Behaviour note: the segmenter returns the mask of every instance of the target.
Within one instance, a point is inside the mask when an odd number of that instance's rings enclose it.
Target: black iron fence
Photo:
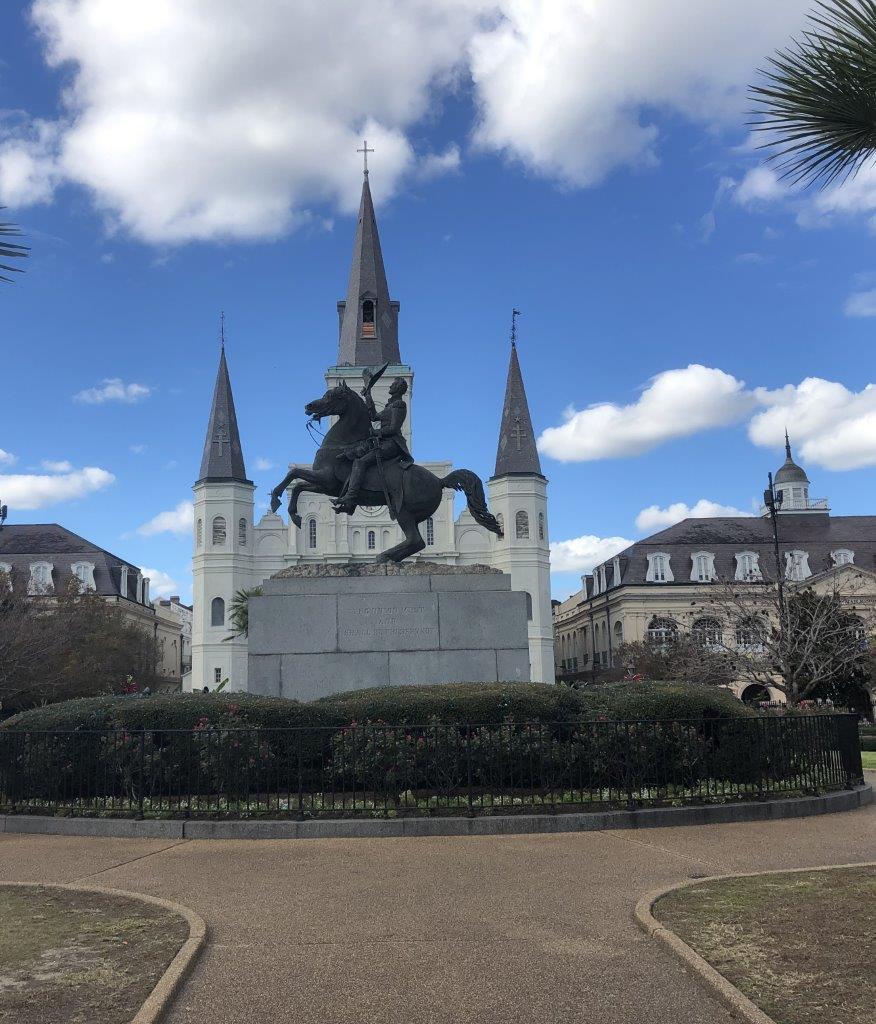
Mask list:
[[[353,724],[345,728],[227,729],[206,724],[187,730],[154,729],[51,732],[0,731],[0,812],[147,817],[316,817],[502,814],[722,802],[846,789],[864,781],[856,720],[851,714],[726,719],[611,721],[488,725],[432,723],[425,725]]]

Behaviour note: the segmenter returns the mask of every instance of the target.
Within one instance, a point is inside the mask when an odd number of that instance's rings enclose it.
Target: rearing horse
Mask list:
[[[318,421],[325,416],[338,416],[337,420],[326,434],[310,468],[293,465],[283,479],[271,492],[271,511],[275,513],[281,504],[283,492],[289,487],[289,512],[291,520],[300,528],[302,521],[297,509],[299,494],[307,491],[338,498],[351,472],[351,462],[337,457],[343,452],[372,436],[370,415],[364,399],[343,382],[305,406],[305,413]],[[426,547],[418,526],[439,508],[443,488],[451,488],[465,492],[469,510],[476,522],[499,537],[503,535],[497,519],[489,512],[482,482],[474,472],[464,469],[455,470],[441,479],[424,467],[415,464],[402,471],[393,465],[393,472],[401,472],[400,491],[396,518],[405,536],[405,541],[382,553],[379,560],[399,562]],[[384,467],[374,466],[366,471],[359,499],[361,505],[379,506],[386,504]]]

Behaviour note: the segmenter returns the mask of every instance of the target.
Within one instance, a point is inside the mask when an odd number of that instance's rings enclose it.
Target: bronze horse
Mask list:
[[[405,536],[405,541],[381,553],[380,560],[398,562],[422,550],[426,545],[418,527],[439,508],[443,488],[451,488],[465,492],[469,509],[475,521],[501,538],[502,531],[495,517],[489,512],[482,482],[474,472],[464,469],[455,470],[441,479],[424,467],[414,464],[403,470],[394,462],[367,469],[359,499],[361,505],[380,506],[395,498],[393,511]],[[337,420],[327,432],[310,468],[294,465],[271,493],[271,511],[275,513],[282,501],[282,493],[289,487],[288,508],[291,520],[300,528],[302,521],[297,509],[299,494],[307,491],[338,498],[351,472],[351,461],[337,458],[342,452],[373,436],[368,408],[362,397],[343,382],[305,406],[305,414],[318,421],[325,416],[338,416]]]

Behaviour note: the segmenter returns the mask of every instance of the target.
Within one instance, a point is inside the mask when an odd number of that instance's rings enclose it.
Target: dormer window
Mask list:
[[[786,561],[785,575],[788,580],[795,581],[801,581],[807,578],[812,574],[808,562],[808,552],[798,550],[785,553]]]
[[[651,582],[672,582],[674,579],[670,565],[670,556],[666,553],[656,552],[648,555],[648,565],[646,581]]]
[[[46,562],[37,562],[30,565],[30,577],[28,587],[28,593],[32,595],[51,593],[54,589],[52,580],[53,564]]]
[[[375,316],[375,302],[371,299],[364,299],[362,306],[362,326],[361,333],[362,337],[376,337]]]
[[[716,576],[714,564],[714,553],[702,551],[692,554],[692,561],[691,580],[701,582],[710,582],[714,580]]]
[[[94,564],[87,562],[78,562],[71,565],[72,573],[79,582],[81,591],[90,590],[95,590],[94,569]]]
[[[735,554],[736,565],[735,579],[743,581],[762,580],[762,574],[759,565],[759,558],[758,553],[747,551]]]
[[[839,549],[831,552],[831,556],[834,566],[853,564],[854,560],[854,552],[848,549]]]

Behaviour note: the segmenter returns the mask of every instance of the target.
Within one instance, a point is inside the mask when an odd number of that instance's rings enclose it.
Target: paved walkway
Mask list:
[[[0,879],[94,883],[169,897],[187,905],[207,919],[209,943],[170,1015],[170,1024],[400,1024],[499,1024],[577,1022],[592,1024],[731,1024],[732,1018],[665,952],[635,927],[631,910],[643,892],[697,875],[876,859],[876,805],[855,812],[782,822],[541,836],[368,840],[240,841],[165,841],[0,835]]]

